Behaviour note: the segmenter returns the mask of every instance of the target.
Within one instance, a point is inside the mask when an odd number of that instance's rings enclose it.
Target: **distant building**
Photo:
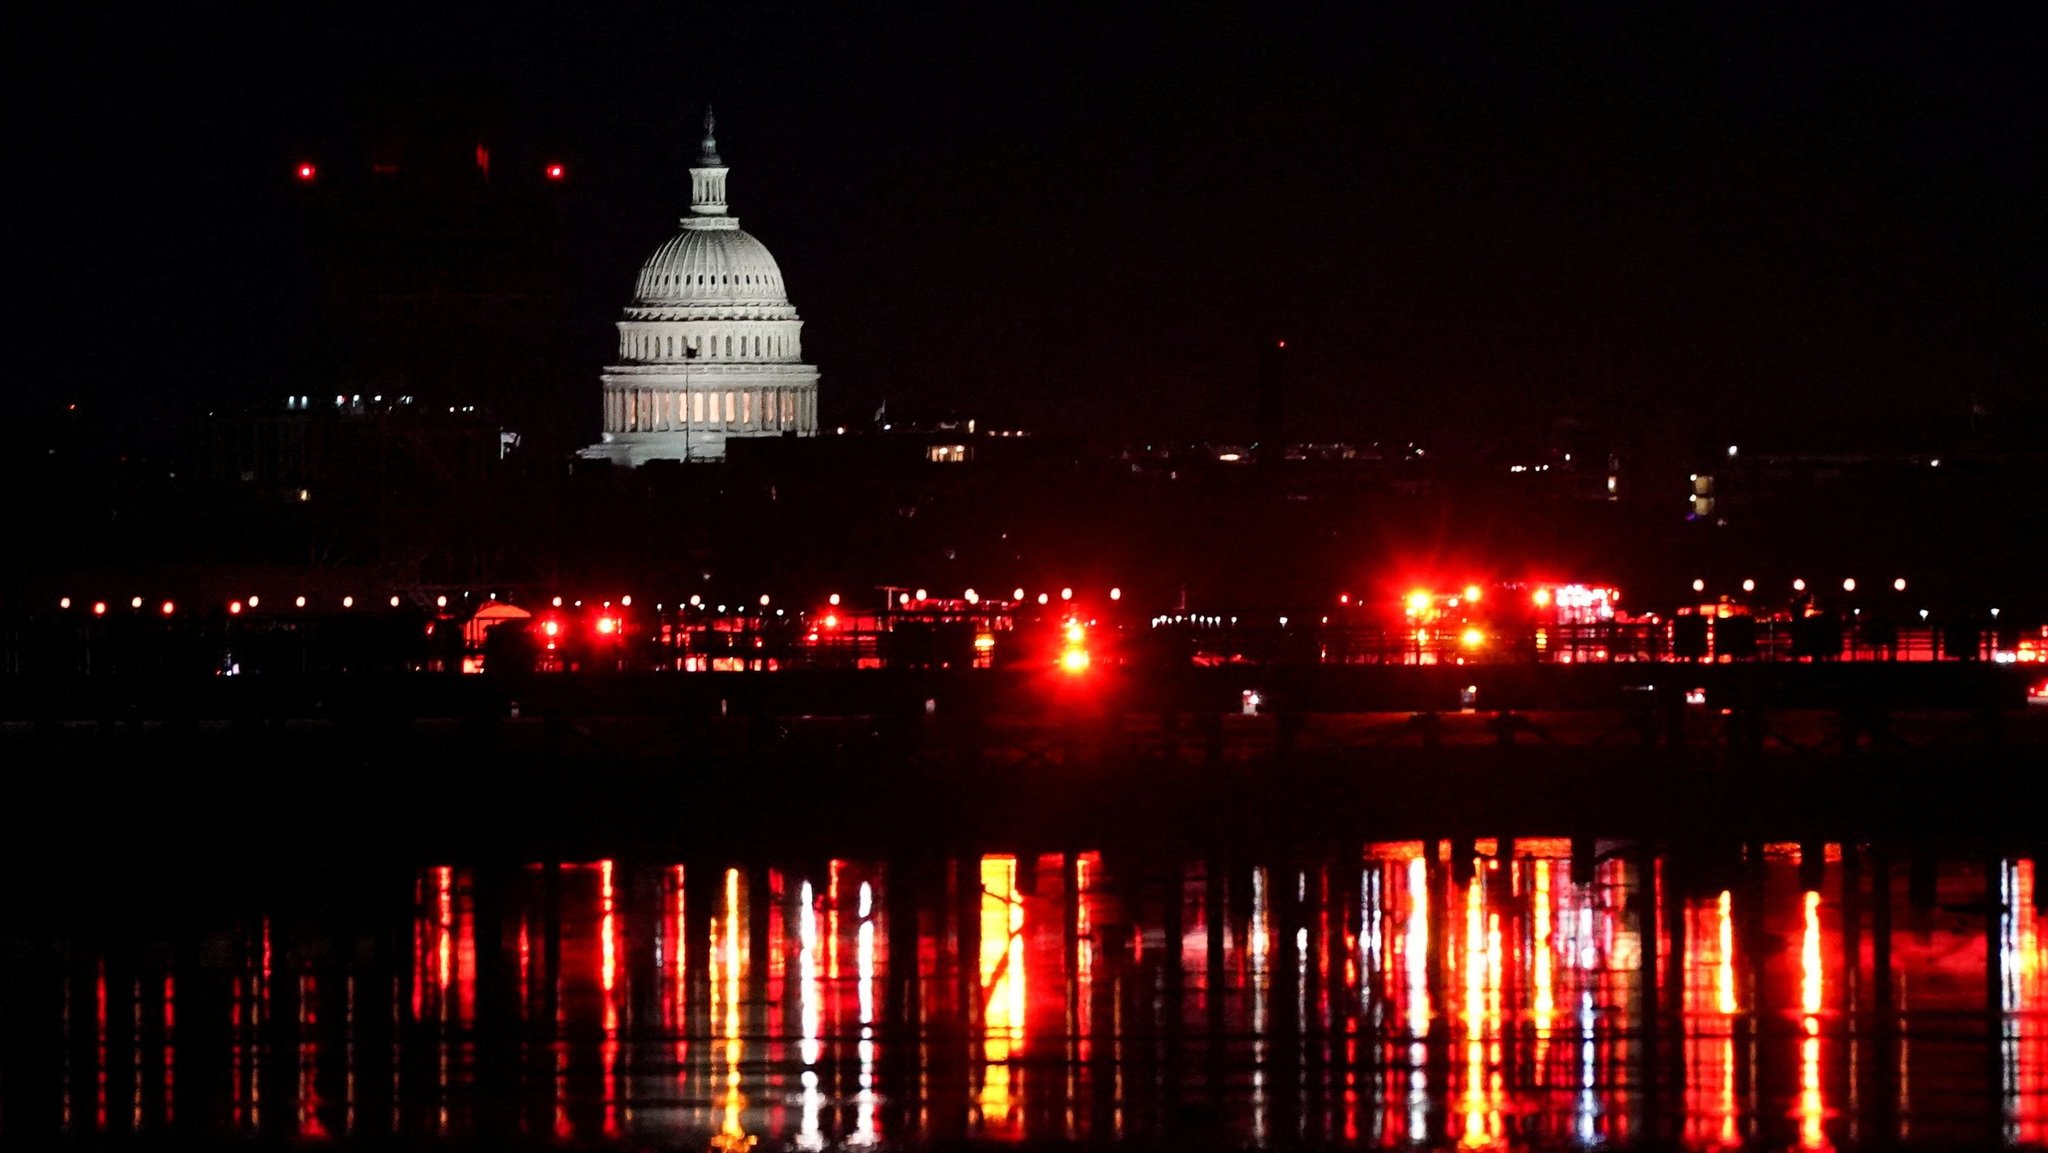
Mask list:
[[[656,250],[641,269],[634,297],[618,325],[620,362],[603,372],[603,431],[600,442],[580,455],[634,467],[652,460],[723,461],[731,438],[816,435],[818,370],[802,361],[800,319],[788,299],[781,271],[769,251],[726,212],[726,166],[718,154],[712,115],[707,111],[700,156],[691,170],[691,207],[677,234]]]

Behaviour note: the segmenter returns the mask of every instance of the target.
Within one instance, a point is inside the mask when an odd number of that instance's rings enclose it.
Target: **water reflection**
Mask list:
[[[1083,853],[767,866],[610,860],[482,871],[450,863],[418,871],[388,925],[290,912],[198,927],[166,948],[71,942],[62,966],[6,970],[10,1004],[49,1004],[50,1052],[11,1036],[8,1068],[50,1070],[0,1082],[0,1134],[173,1132],[291,1138],[508,1134],[810,1150],[924,1138],[1085,1141],[1212,1135],[1253,1144],[1425,1144],[1489,1150],[1523,1144],[1656,1142],[1700,1149],[1896,1141],[2040,1143],[2048,1138],[2048,995],[2032,859],[1896,864],[1857,849],[1765,845],[1701,862],[1653,859],[1629,846],[1528,840],[1373,844],[1339,857],[1183,862]]]

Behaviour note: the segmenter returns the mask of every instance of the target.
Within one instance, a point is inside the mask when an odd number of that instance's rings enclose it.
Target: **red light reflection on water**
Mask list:
[[[711,1138],[722,1151],[769,1145],[810,1151],[877,1142],[882,1101],[899,1105],[906,1138],[1083,1141],[1155,1136],[1167,1076],[1207,1092],[1206,1046],[1216,1045],[1220,1120],[1234,1141],[1493,1147],[1524,1141],[1622,1143],[1658,1133],[1692,1149],[1980,1138],[1989,1112],[2009,1145],[2048,1141],[2048,992],[2032,861],[1944,863],[1935,902],[1908,902],[1904,871],[1874,870],[1831,848],[1824,882],[1800,871],[1796,848],[1774,846],[1701,894],[1659,879],[1719,876],[1689,868],[1658,873],[1640,856],[1603,847],[1588,884],[1572,881],[1561,843],[1372,846],[1364,855],[1221,867],[1160,866],[1095,855],[976,856],[912,878],[915,953],[889,983],[881,866],[837,860],[787,874],[715,869],[692,910],[682,866],[577,865],[557,888],[526,881],[478,941],[476,874],[448,865],[419,871],[409,962],[321,946],[260,919],[220,933],[222,1011],[196,1023],[163,962],[86,956],[66,976],[63,1104],[104,1132],[117,1106],[127,1129],[172,1124],[176,1050],[200,1027],[231,1068],[218,1099],[236,1134],[315,1140],[355,1130],[359,1046],[373,1078],[388,1075],[396,1133],[469,1132],[478,970],[519,976],[519,1006],[544,1048],[526,1085],[531,1124],[569,1140]],[[894,1061],[879,1060],[896,989],[917,1030]],[[1895,914],[1889,983],[1873,980],[1878,912]],[[1651,1005],[1663,1005],[1659,1051],[1677,1063],[1653,1067],[1643,1045]],[[1660,999],[1644,1001],[1651,932],[1659,945]],[[264,1079],[290,1106],[263,1117]],[[272,971],[290,981],[272,1022]],[[1175,1028],[1185,1065],[1161,1065]],[[1660,1102],[1644,1079],[1677,1075]],[[209,1110],[180,1106],[187,1127]],[[398,1030],[387,1056],[381,1020]]]
[[[1822,1094],[1820,1068],[1820,1014],[1822,1010],[1824,981],[1819,911],[1820,893],[1809,890],[1803,893],[1803,930],[1801,952],[1801,985],[1800,1008],[1804,1035],[1800,1047],[1800,1090],[1797,1107],[1801,1148],[1822,1149],[1831,1147],[1824,1133],[1825,1106]]]
[[[1017,857],[990,855],[980,859],[980,926],[979,983],[983,1017],[982,1070],[983,1082],[978,1102],[982,1124],[1002,1130],[1010,1128],[1013,1120],[1012,1061],[1023,1055],[1026,1033],[1026,982],[1023,932],[1025,911],[1017,888]]]

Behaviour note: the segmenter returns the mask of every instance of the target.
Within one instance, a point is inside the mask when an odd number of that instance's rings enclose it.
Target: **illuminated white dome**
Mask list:
[[[801,322],[788,297],[780,268],[765,246],[728,214],[724,189],[728,170],[718,153],[708,111],[701,154],[691,169],[691,213],[641,267],[632,300],[619,323],[618,362],[604,372],[604,437],[582,455],[635,466],[656,459],[715,460],[724,458],[726,442],[733,438],[816,434],[816,368],[802,362]]]
[[[685,219],[683,230],[656,250],[639,272],[633,308],[698,308],[726,306],[786,309],[789,305],[780,269],[765,245],[738,227],[703,228],[701,218]],[[723,222],[731,222],[731,217],[712,217]]]

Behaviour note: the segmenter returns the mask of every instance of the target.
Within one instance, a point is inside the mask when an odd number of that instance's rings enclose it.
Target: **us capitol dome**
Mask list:
[[[618,323],[618,361],[603,372],[603,433],[599,443],[583,450],[581,456],[634,467],[651,460],[722,461],[730,438],[816,435],[818,369],[802,362],[799,316],[788,298],[781,270],[767,248],[727,213],[726,166],[718,154],[713,115],[707,110],[700,155],[691,169],[691,212],[680,221],[680,231],[657,249],[641,267],[632,301]]]

